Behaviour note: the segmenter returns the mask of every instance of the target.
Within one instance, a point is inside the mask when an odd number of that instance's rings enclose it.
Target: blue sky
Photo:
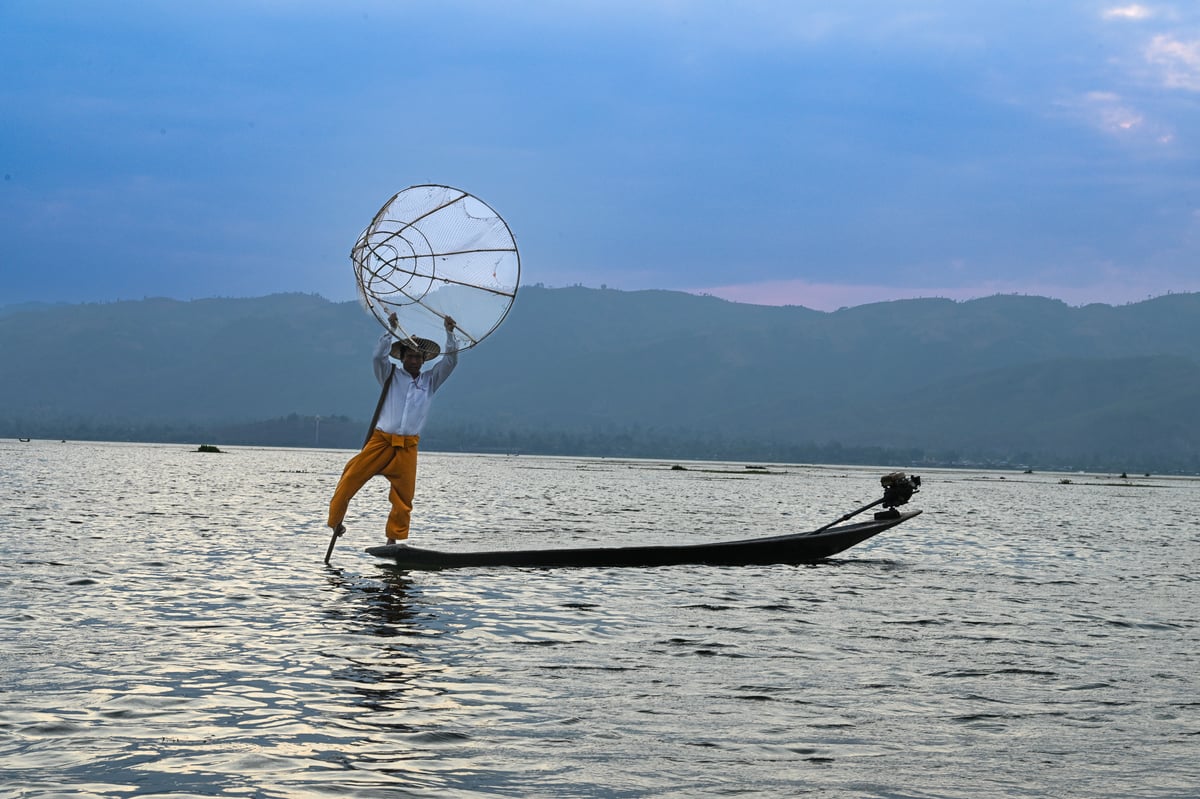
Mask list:
[[[476,193],[506,217],[521,247],[523,283],[704,291],[741,301],[829,308],[916,296],[975,297],[1014,292],[1113,304],[1200,288],[1200,11],[1198,3],[970,0],[717,2],[589,0],[574,2],[208,0],[204,3],[8,0],[0,6],[0,303],[243,296],[301,290],[344,301],[355,295],[349,248],[383,201],[409,184],[445,183]]]

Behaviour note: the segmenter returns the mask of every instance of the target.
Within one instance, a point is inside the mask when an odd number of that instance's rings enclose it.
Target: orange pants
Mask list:
[[[386,525],[386,536],[392,540],[403,540],[408,538],[417,466],[418,436],[391,435],[376,428],[361,451],[347,463],[330,502],[328,524],[332,529],[344,520],[350,500],[368,480],[377,475],[384,475],[392,485],[389,497],[391,508]]]

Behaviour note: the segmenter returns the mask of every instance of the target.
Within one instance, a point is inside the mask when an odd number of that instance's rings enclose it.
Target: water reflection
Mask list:
[[[433,615],[427,608],[423,615],[414,608],[420,590],[415,588],[412,579],[405,573],[384,573],[380,579],[366,579],[340,568],[326,567],[329,586],[345,597],[345,601],[325,609],[330,618],[342,622],[349,631],[385,637],[421,634],[432,629],[432,624],[422,627],[418,622],[423,618],[427,620]]]
[[[510,689],[493,684],[453,637],[455,632],[478,624],[468,607],[458,603],[430,604],[422,587],[407,574],[387,569],[373,570],[368,576],[341,569],[329,569],[325,578],[340,598],[325,614],[347,642],[329,655],[339,661],[329,675],[349,704],[324,710],[329,722],[357,736],[344,750],[347,768],[372,774],[413,795],[448,796],[494,795],[499,786],[512,785],[517,796],[527,777],[523,768],[506,768],[481,757],[487,747],[471,732],[487,717],[501,724],[514,705],[524,707]]]

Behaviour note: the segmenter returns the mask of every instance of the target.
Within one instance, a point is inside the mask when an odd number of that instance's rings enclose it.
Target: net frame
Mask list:
[[[514,236],[504,219],[488,204],[464,190],[440,184],[416,184],[396,193],[382,206],[357,240],[350,253],[360,302],[384,328],[399,338],[423,337],[438,341],[445,335],[443,321],[449,314],[457,321],[454,333],[460,351],[476,346],[503,323],[515,299],[520,279],[520,256]],[[398,321],[394,328],[387,317],[394,312]]]

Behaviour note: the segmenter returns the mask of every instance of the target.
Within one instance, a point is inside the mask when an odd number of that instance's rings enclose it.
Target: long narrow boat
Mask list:
[[[920,514],[920,509],[906,512],[888,511],[878,514],[873,520],[825,528],[808,532],[722,542],[667,546],[647,546],[459,552],[447,552],[402,545],[389,545],[367,548],[369,554],[394,561],[399,568],[418,570],[434,570],[469,567],[648,567],[693,564],[731,566],[809,563],[829,558]]]

